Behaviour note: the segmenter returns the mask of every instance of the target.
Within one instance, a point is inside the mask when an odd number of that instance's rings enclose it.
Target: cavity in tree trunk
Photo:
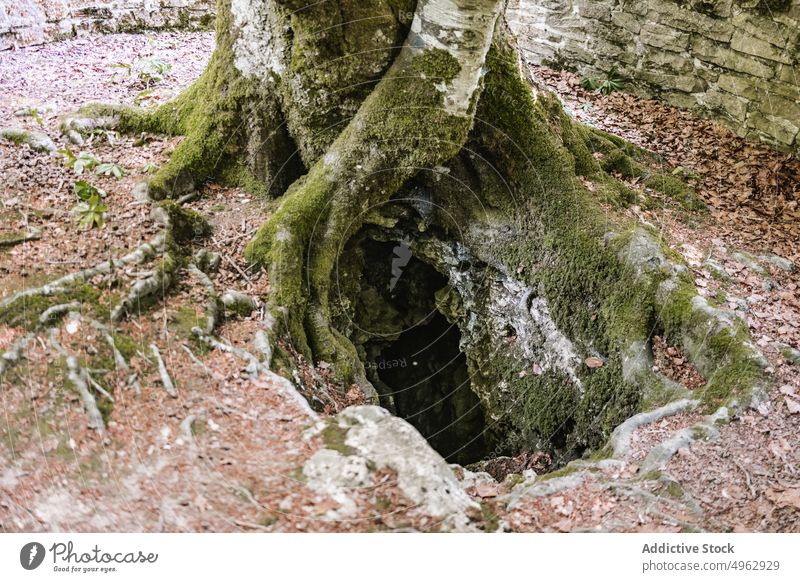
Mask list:
[[[115,123],[123,130],[180,134],[186,137],[147,186],[152,199],[177,198],[211,178],[279,198],[278,205],[248,247],[249,259],[269,272],[270,333],[313,362],[327,362],[343,390],[353,383],[391,409],[409,405],[366,365],[409,331],[439,316],[459,331],[455,341],[463,355],[458,385],[448,397],[451,418],[476,418],[472,429],[449,428],[453,440],[477,442],[498,454],[548,445],[573,454],[601,444],[614,426],[635,412],[682,396],[686,391],[651,370],[650,338],[657,331],[683,347],[709,380],[701,396],[711,403],[732,402],[763,381],[763,363],[741,325],[697,296],[686,268],[649,228],[622,218],[617,210],[632,202],[634,194],[613,176],[637,177],[655,184],[671,180],[648,169],[648,154],[613,136],[572,122],[552,95],[534,86],[525,76],[497,0],[331,0],[316,2],[285,0],[219,0],[216,50],[203,76],[181,96],[154,111],[101,105],[87,107],[68,127]],[[411,250],[409,269],[429,270],[438,287],[424,290],[434,312],[425,314],[415,297],[423,285],[403,287],[405,298],[384,286],[372,258],[381,248]],[[385,268],[396,285],[402,278],[392,260],[404,255],[389,252]],[[293,366],[291,351],[279,350],[275,364],[287,370]],[[425,410],[417,410],[417,421],[424,426]]]

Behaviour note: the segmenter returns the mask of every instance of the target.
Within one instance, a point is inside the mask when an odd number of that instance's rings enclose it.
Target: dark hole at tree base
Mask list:
[[[385,317],[374,325],[382,325],[396,332],[388,335],[375,334],[364,344],[367,374],[381,396],[381,403],[414,426],[447,461],[462,464],[469,464],[486,458],[488,452],[484,434],[485,422],[479,399],[471,389],[466,357],[459,349],[460,330],[437,311],[434,294],[447,285],[447,280],[431,266],[413,256],[404,243],[388,242],[365,239],[362,244],[365,266],[358,309],[381,313]]]

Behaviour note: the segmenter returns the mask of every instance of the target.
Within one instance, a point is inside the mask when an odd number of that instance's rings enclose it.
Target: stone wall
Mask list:
[[[636,92],[661,99],[678,107],[694,109],[729,126],[741,137],[764,141],[783,149],[800,151],[800,0],[511,0],[507,17],[528,61],[571,69],[583,74],[600,75],[615,66],[627,77]]]
[[[175,27],[186,28],[203,28],[213,24],[215,9],[215,0],[0,0],[0,50],[33,45],[92,32],[121,32],[135,30]]]

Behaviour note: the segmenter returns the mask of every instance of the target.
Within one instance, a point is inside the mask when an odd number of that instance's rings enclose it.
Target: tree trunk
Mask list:
[[[741,325],[697,296],[686,268],[649,230],[627,221],[613,211],[631,202],[633,194],[610,173],[652,179],[645,153],[619,139],[572,122],[552,95],[533,86],[525,77],[502,17],[502,0],[333,0],[312,3],[290,0],[219,0],[216,50],[203,76],[184,94],[154,112],[96,105],[89,113],[114,117],[124,129],[181,134],[187,136],[149,185],[152,198],[175,197],[212,178],[281,197],[280,204],[248,247],[249,259],[269,270],[272,335],[286,338],[305,358],[329,363],[343,387],[355,382],[370,396],[378,385],[382,403],[391,408],[404,402],[363,363],[428,316],[412,321],[421,304],[389,294],[370,281],[378,270],[369,257],[385,244],[406,250],[443,279],[435,294],[435,310],[458,328],[468,376],[452,405],[459,419],[481,414],[486,424],[479,437],[498,454],[549,444],[572,453],[601,444],[613,427],[636,411],[682,396],[686,391],[651,371],[650,337],[658,331],[682,346],[709,380],[703,396],[714,404],[741,398],[762,382],[763,364]],[[281,364],[292,365],[285,352]]]

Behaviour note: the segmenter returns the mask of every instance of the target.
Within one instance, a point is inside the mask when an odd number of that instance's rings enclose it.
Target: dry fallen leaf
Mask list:
[[[485,498],[489,498],[496,497],[499,493],[496,485],[488,483],[479,483],[475,488],[476,494],[480,497]]]
[[[788,409],[791,414],[796,414],[800,413],[800,402],[797,401],[787,396],[786,395],[785,400]]]
[[[778,491],[774,489],[768,489],[765,494],[768,499],[780,507],[786,507],[791,506],[799,510],[800,510],[800,488],[793,488],[782,491]]]
[[[591,356],[586,358],[584,362],[585,362],[586,366],[590,368],[598,368],[603,366],[604,364],[603,360],[597,357]]]

